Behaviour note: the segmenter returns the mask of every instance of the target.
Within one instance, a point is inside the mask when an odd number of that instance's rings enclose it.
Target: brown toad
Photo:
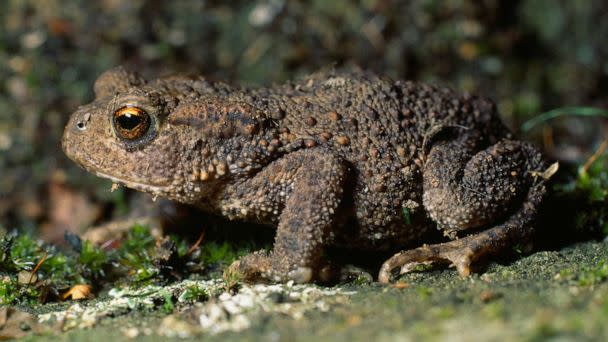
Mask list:
[[[471,263],[487,254],[495,253],[526,240],[534,230],[534,221],[545,190],[546,177],[541,176],[546,167],[539,152],[529,144],[516,140],[500,120],[492,102],[477,96],[456,94],[449,89],[384,78],[363,71],[320,72],[297,82],[265,88],[238,87],[201,78],[169,77],[148,81],[117,67],[101,75],[94,85],[96,100],[78,109],[69,119],[62,142],[65,153],[88,171],[138,190],[161,196],[236,220],[264,223],[278,226],[273,252],[256,252],[237,261],[230,267],[251,279],[262,277],[277,281],[294,280],[301,283],[323,278],[326,246],[337,246],[361,250],[393,250],[424,243],[431,230],[440,229],[450,241],[404,251],[387,260],[380,271],[379,280],[387,283],[393,270],[420,262],[441,261],[453,263],[461,275],[469,275]]]

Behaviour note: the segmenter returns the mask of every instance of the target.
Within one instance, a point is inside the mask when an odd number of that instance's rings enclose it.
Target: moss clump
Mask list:
[[[595,266],[590,267],[586,267],[581,270],[578,275],[578,284],[581,286],[590,286],[598,284],[607,280],[608,278],[608,259],[604,259],[599,261]]]
[[[599,156],[591,163],[580,166],[576,175],[569,180],[555,185],[554,189],[558,197],[570,199],[571,203],[575,203],[576,207],[572,212],[574,216],[574,228],[585,235],[590,235],[598,237],[608,236],[608,206],[605,205],[608,200],[608,155],[604,154]]]
[[[107,288],[124,285],[133,286],[141,286],[153,283],[160,284],[183,278],[195,273],[200,274],[213,275],[249,249],[239,249],[227,243],[209,242],[193,244],[177,237],[167,237],[158,241],[151,235],[148,227],[136,225],[130,230],[124,240],[117,241],[115,245],[102,249],[74,235],[66,235],[69,250],[60,250],[55,246],[46,244],[27,235],[6,234],[0,238],[0,305],[32,305],[36,303],[60,300],[71,287],[82,284],[92,285],[93,292],[97,293]],[[188,299],[204,297],[203,293],[193,290]]]
[[[589,210],[577,213],[577,226],[580,228],[591,224],[601,231],[604,235],[608,235],[608,206],[605,205],[608,200],[608,156],[604,156],[591,165],[588,170],[581,169],[575,184],[575,189],[585,193]]]
[[[155,239],[150,233],[147,227],[136,225],[128,232],[127,237],[120,245],[118,249],[115,251],[121,271],[126,271],[134,283],[146,283],[152,280],[160,274],[159,269],[154,261],[155,245]]]
[[[191,302],[202,301],[209,298],[209,294],[207,289],[197,284],[195,284],[186,288],[179,297],[178,300],[180,302]]]
[[[576,269],[574,268],[570,268],[564,269],[559,272],[559,278],[565,279],[579,286],[594,286],[608,280],[608,258],[604,258],[591,265],[586,265]]]

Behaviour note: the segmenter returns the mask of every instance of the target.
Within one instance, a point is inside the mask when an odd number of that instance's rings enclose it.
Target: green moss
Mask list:
[[[435,314],[438,319],[442,319],[443,320],[455,317],[456,315],[455,309],[452,307],[441,307],[436,310]]]
[[[16,282],[12,277],[4,276],[0,281],[0,305],[9,305],[17,302],[19,294],[19,289]]]
[[[605,155],[603,158],[598,159],[595,163],[591,164],[588,170],[580,170],[576,184],[576,188],[586,191],[589,197],[589,201],[594,202],[603,202],[608,200],[608,159]]]
[[[205,288],[198,285],[193,285],[186,288],[179,297],[178,300],[180,302],[194,302],[206,300],[209,296],[209,295]]]
[[[559,273],[559,278],[564,279],[579,286],[591,286],[600,284],[608,280],[608,259],[604,258],[599,260],[596,264],[589,266],[581,266],[579,271],[571,268],[561,270]]]
[[[357,274],[355,278],[351,281],[350,280],[350,284],[358,286],[363,286],[368,284],[372,282],[373,281],[368,274],[360,273],[362,274]]]
[[[224,283],[224,287],[226,291],[230,291],[234,289],[239,288],[238,287],[242,280],[242,275],[238,272],[235,271],[230,268],[227,268],[223,273],[222,278]]]
[[[62,293],[77,284],[91,284],[97,292],[107,288],[126,285],[131,286],[142,286],[154,283],[161,284],[186,277],[193,273],[215,273],[249,250],[249,248],[238,248],[227,243],[209,242],[203,243],[197,248],[192,248],[192,243],[176,237],[157,242],[146,226],[135,225],[128,233],[125,239],[114,249],[101,249],[86,241],[82,241],[76,236],[67,236],[72,250],[60,250],[54,246],[43,243],[26,234],[7,234],[0,238],[0,301],[3,305],[20,304],[31,304],[60,299]],[[194,289],[190,289],[183,300],[196,300],[205,297],[205,293]],[[165,301],[166,310],[174,304]]]
[[[569,182],[558,184],[554,187],[558,196],[565,198],[576,198],[580,210],[573,210],[575,229],[580,232],[603,236],[608,236],[608,208],[605,204],[608,199],[608,155],[604,154],[587,167],[581,166],[576,176]]]
[[[545,341],[549,339],[558,335],[559,331],[556,329],[551,321],[542,321],[537,324],[534,328],[530,336],[525,340],[530,342],[535,341]]]
[[[122,269],[126,269],[131,276],[134,283],[139,284],[146,284],[159,274],[159,270],[155,263],[152,255],[155,244],[155,239],[150,233],[147,227],[139,225],[135,225],[129,232],[126,239],[123,241],[117,251],[119,262]]]
[[[411,225],[411,217],[410,210],[406,207],[402,207],[402,213],[405,223],[409,225],[410,223]]]
[[[429,298],[432,294],[433,292],[431,288],[423,286],[420,286],[416,287],[416,292],[420,298],[425,299]]]
[[[489,303],[485,304],[481,310],[481,312],[486,318],[493,319],[498,319],[504,317],[506,310],[504,302],[500,301],[494,301]]]
[[[239,257],[245,255],[251,251],[251,246],[244,246],[240,247],[232,245],[228,242],[209,242],[204,244],[203,248],[201,248],[201,259],[205,261],[210,264],[215,264],[228,265]]]
[[[90,241],[85,241],[82,246],[82,249],[79,254],[77,259],[77,263],[86,269],[90,272],[92,278],[97,278],[105,276],[103,269],[105,265],[109,262],[109,255],[105,252],[100,249],[95,247]],[[64,255],[63,258],[67,263],[67,259]]]
[[[608,278],[608,259],[605,259],[598,262],[595,266],[583,268],[578,275],[578,284],[582,286],[589,286],[598,284],[607,280]]]
[[[167,291],[162,294],[163,298],[163,300],[162,311],[166,314],[171,314],[175,309],[173,298],[172,294]]]
[[[608,318],[608,299],[604,299],[603,304],[601,306],[601,311],[600,311],[603,317]]]
[[[524,250],[524,246],[520,244],[516,243],[511,248],[512,251],[516,254],[522,254]]]

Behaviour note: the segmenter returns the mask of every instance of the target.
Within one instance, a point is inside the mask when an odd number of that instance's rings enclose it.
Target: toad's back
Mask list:
[[[343,226],[352,230],[338,235],[339,244],[377,246],[399,244],[419,238],[432,225],[422,210],[422,180],[421,167],[424,162],[424,144],[429,145],[436,136],[452,128],[460,128],[478,132],[479,136],[487,140],[484,144],[491,144],[508,134],[495,112],[494,105],[485,99],[474,96],[457,94],[448,88],[441,88],[412,82],[394,81],[365,72],[317,73],[297,83],[290,83],[273,88],[247,89],[230,92],[231,101],[246,101],[271,114],[280,134],[281,142],[296,149],[325,149],[343,158],[355,172],[348,189],[353,200],[348,206],[356,220]]]

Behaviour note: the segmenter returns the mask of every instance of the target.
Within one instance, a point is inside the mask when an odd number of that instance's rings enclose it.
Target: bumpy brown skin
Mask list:
[[[244,88],[209,82],[202,78],[171,77],[148,81],[117,67],[101,75],[95,84],[96,100],[73,113],[66,129],[62,144],[66,154],[90,172],[139,190],[162,196],[237,220],[266,223],[278,226],[272,253],[258,252],[242,258],[230,267],[251,279],[259,277],[279,281],[309,282],[323,277],[324,267],[323,251],[328,246],[382,250],[397,249],[416,243],[423,243],[430,230],[440,228],[452,241],[398,253],[384,264],[379,279],[388,282],[393,269],[414,263],[439,260],[453,262],[463,276],[469,274],[471,263],[486,254],[497,252],[528,237],[532,231],[535,216],[545,190],[545,180],[537,175],[545,169],[540,153],[529,144],[515,140],[498,118],[493,103],[481,97],[457,94],[448,89],[383,78],[361,71],[316,73],[298,82],[264,88]],[[118,136],[112,120],[113,112],[126,105],[139,107],[150,115],[152,123],[146,135],[137,141],[126,141]]]

